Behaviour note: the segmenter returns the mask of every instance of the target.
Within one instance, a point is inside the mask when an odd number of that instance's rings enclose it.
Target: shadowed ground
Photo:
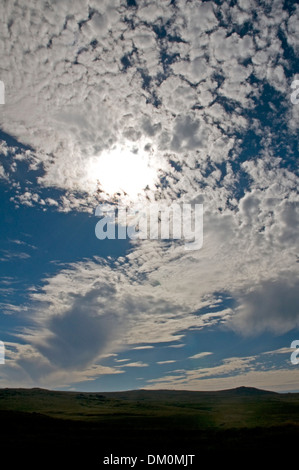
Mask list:
[[[279,456],[287,463],[296,452],[299,435],[299,394],[281,394],[243,387],[237,389],[214,392],[154,391],[138,391],[103,393],[58,392],[39,389],[0,389],[1,449],[2,457],[9,457],[11,463],[29,463],[42,465],[46,463],[85,464],[106,468],[112,467],[102,463],[105,456],[137,456],[146,460],[148,454],[195,455],[193,468],[197,468],[202,459],[208,457],[210,462],[222,464],[228,458],[231,465],[250,461],[255,462],[263,456],[268,462],[275,462]],[[150,467],[145,463],[138,462],[135,468]],[[130,468],[124,465],[115,468]]]

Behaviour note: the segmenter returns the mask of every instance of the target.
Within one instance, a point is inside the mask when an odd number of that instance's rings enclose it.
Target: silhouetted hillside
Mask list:
[[[290,455],[294,452],[299,435],[299,394],[282,394],[244,387],[234,389],[212,392],[198,392],[159,390],[153,391],[147,390],[101,393],[52,391],[40,389],[0,389],[1,448],[2,456],[10,456],[10,462],[15,463],[20,459],[24,462],[32,463],[35,458],[38,462],[40,453],[47,457],[47,461],[58,458],[59,453],[65,464],[75,463],[103,465],[103,457],[109,455],[135,455],[141,458],[149,454],[194,454],[197,459],[197,467],[202,456],[207,456],[213,463],[226,455],[230,458],[246,457],[246,461],[260,452],[268,455],[268,459],[276,453]]]

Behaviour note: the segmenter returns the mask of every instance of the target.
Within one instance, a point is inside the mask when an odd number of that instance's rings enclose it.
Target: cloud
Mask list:
[[[294,5],[294,12],[288,19],[286,23],[287,23],[286,30],[286,37],[289,44],[294,50],[296,54],[298,51],[298,42],[296,39],[297,34],[296,25],[298,21],[299,17],[299,10],[298,5]]]
[[[148,364],[144,363],[140,361],[136,362],[128,363],[122,365],[121,367],[148,367]]]
[[[283,333],[299,327],[299,312],[298,308],[299,302],[299,285],[296,276],[292,277],[288,274],[283,278],[271,281],[266,281],[262,282],[256,287],[238,298],[239,306],[235,314],[230,321],[230,325],[235,329],[245,334],[254,334],[269,330],[275,333]]]
[[[155,344],[162,342],[172,342],[182,337],[181,331],[187,327],[203,325],[203,321],[185,306],[160,292],[156,294],[152,292],[150,284],[134,281],[134,271],[128,264],[119,262],[118,269],[99,259],[96,261],[80,262],[63,269],[57,274],[44,280],[43,288],[33,290],[30,295],[31,301],[27,311],[29,322],[27,327],[16,335],[26,344],[31,345],[32,356],[30,360],[22,356],[22,348],[19,355],[15,357],[16,366],[38,383],[51,377],[61,383],[63,377],[73,381],[80,376],[80,380],[90,380],[94,371],[94,379],[101,371],[101,361],[111,354],[130,349],[153,349]],[[34,367],[35,360],[39,363],[38,367]],[[132,367],[131,363],[121,365]],[[139,367],[142,362],[136,361]]]
[[[58,368],[37,351],[35,347],[29,344],[25,344],[9,342],[5,342],[6,354],[6,360],[5,367],[1,369],[1,374],[0,381],[1,387],[5,387],[8,383],[10,387],[19,387],[21,382],[23,387],[32,387],[36,386],[47,387],[66,387],[70,383],[93,380],[97,376],[120,374],[124,372],[118,368],[103,366],[96,363],[82,369],[73,370]]]
[[[44,340],[42,344],[37,344],[37,349],[53,364],[59,367],[70,369],[84,367],[95,359],[99,354],[104,352],[112,339],[119,334],[119,319],[111,312],[107,312],[103,314],[97,310],[93,304],[95,298],[99,293],[95,291],[86,295],[82,298],[77,299],[74,303],[70,311],[68,311],[62,316],[53,316],[46,326],[50,334]],[[106,291],[105,295],[110,295]]]
[[[25,252],[15,252],[3,249],[0,252],[0,261],[4,262],[6,261],[7,262],[13,260],[23,260],[27,259],[31,257],[31,255]]]
[[[53,8],[45,2],[38,5],[32,0],[24,6],[15,1],[8,7],[2,4],[4,50],[14,52],[5,54],[3,81],[9,85],[5,119],[1,124],[2,128],[33,147],[35,164],[44,170],[37,180],[37,192],[26,190],[16,198],[21,204],[45,203],[45,199],[38,194],[45,187],[63,189],[66,193],[58,203],[61,210],[89,210],[85,199],[90,197],[90,205],[95,199],[95,181],[90,180],[87,170],[90,159],[109,149],[116,143],[122,144],[129,140],[138,143],[147,135],[149,145],[156,145],[157,168],[164,167],[169,158],[169,152],[189,152],[187,158],[201,164],[208,158],[219,163],[229,158],[229,152],[235,142],[235,136],[231,135],[227,148],[223,145],[228,129],[232,135],[246,125],[246,112],[253,104],[252,97],[258,95],[260,87],[248,78],[253,74],[283,93],[287,93],[281,41],[277,38],[278,27],[283,26],[292,43],[295,12],[289,19],[278,3],[271,5],[271,14],[255,2],[252,8],[239,4],[231,10],[211,2],[168,5],[139,3],[139,9],[127,9],[122,1],[104,2],[89,7],[84,1],[58,3],[60,8]],[[255,33],[241,34],[231,30],[231,20],[240,16],[242,20],[255,25]],[[196,182],[201,172],[195,171],[186,177],[181,189],[190,195],[189,182]],[[234,110],[227,111],[220,103],[222,97],[236,103]],[[259,11],[258,18],[253,17],[255,8]],[[219,128],[213,121],[218,116]],[[146,127],[139,126],[140,122],[146,122]],[[20,83],[20,69],[24,72]],[[26,50],[26,61],[22,60]],[[86,195],[81,198],[78,191]]]
[[[35,380],[52,374],[52,367],[56,366],[57,380],[72,380],[80,375],[82,381],[97,377],[102,359],[109,354],[132,348],[149,346],[153,349],[156,344],[182,340],[187,331],[225,324],[243,334],[247,332],[258,333],[265,330],[284,331],[299,326],[295,306],[299,304],[296,295],[296,248],[297,244],[296,219],[296,205],[283,198],[292,192],[293,182],[282,172],[274,170],[279,177],[281,198],[269,197],[278,193],[268,180],[273,181],[262,164],[257,163],[248,168],[257,187],[240,199],[233,212],[227,211],[217,215],[213,210],[214,201],[208,202],[204,218],[204,243],[201,250],[187,253],[182,245],[163,243],[158,240],[147,240],[134,243],[129,253],[113,262],[98,258],[71,264],[44,280],[41,288],[32,292],[30,302],[30,324],[21,336],[23,341],[32,345],[41,363],[41,367],[34,369],[27,361],[18,360],[30,375],[33,368]],[[238,307],[217,308],[217,293],[226,292],[234,299]],[[201,309],[211,305],[214,309],[201,314]]]
[[[21,349],[15,360],[25,375],[40,378],[47,374],[60,382],[94,377],[102,371],[99,360],[125,347],[146,348],[148,343],[171,342],[183,338],[186,330],[226,323],[240,332],[283,331],[297,327],[296,258],[298,243],[298,179],[286,161],[286,155],[296,159],[289,142],[298,126],[298,107],[290,103],[290,76],[293,64],[286,57],[286,43],[296,52],[297,5],[287,12],[280,1],[268,3],[240,0],[232,7],[225,2],[138,2],[138,8],[127,8],[126,2],[119,0],[87,3],[83,0],[52,2],[30,0],[25,4],[15,0],[1,5],[2,79],[6,86],[5,112],[0,119],[1,128],[7,135],[1,145],[0,179],[12,190],[11,199],[16,205],[64,212],[81,211],[93,213],[97,203],[108,197],[98,192],[101,175],[90,171],[90,164],[114,146],[135,149],[136,155],[146,152],[160,180],[155,188],[142,195],[152,201],[204,202],[204,241],[202,250],[186,253],[182,245],[149,240],[133,242],[127,255],[110,265],[101,259],[87,260],[68,266],[43,280],[42,286],[30,296],[30,325],[21,338],[33,346],[30,350]],[[239,307],[216,310],[200,315],[201,309],[213,303],[219,294],[224,292],[234,298]],[[3,260],[29,257],[27,253],[3,252]],[[284,105],[284,113],[279,111],[277,100]]]
[[[290,360],[291,348],[282,348],[274,351],[265,351],[256,356],[238,357],[228,357],[209,367],[194,368],[191,370],[176,370],[165,376],[148,380],[145,388],[150,389],[159,389],[164,388],[168,389],[193,390],[207,391],[233,388],[243,386],[255,387],[268,390],[279,391],[284,391],[297,390],[298,386],[296,383],[296,374]],[[281,364],[278,367],[276,361],[277,355],[281,356],[286,355],[286,360],[282,360]]]
[[[298,390],[298,384],[294,370],[284,369],[279,369],[279,370],[257,371],[250,371],[234,375],[235,376],[211,378],[196,380],[177,380],[176,376],[165,377],[164,380],[158,381],[143,387],[145,389],[151,390],[156,389],[171,389],[209,391],[215,391],[235,388],[243,386],[251,387],[253,386],[260,389],[278,392],[288,392]]]
[[[201,359],[203,357],[213,354],[212,352],[203,352],[199,353],[189,357],[189,359]]]
[[[157,364],[162,365],[167,364],[171,364],[177,362],[176,360],[167,360],[163,361],[157,361]]]

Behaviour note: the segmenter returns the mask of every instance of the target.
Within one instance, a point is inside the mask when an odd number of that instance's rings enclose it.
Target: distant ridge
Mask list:
[[[270,391],[262,389],[260,389],[253,387],[242,386],[234,388],[207,391],[197,390],[199,391],[193,390],[184,390],[176,389],[178,390],[166,389],[156,389],[152,390],[148,389],[132,390],[133,393],[133,391],[137,391],[154,392],[156,391],[161,392],[176,392],[185,393],[183,392],[190,393],[202,393],[206,394],[223,393],[227,393],[250,394],[278,394],[278,392]]]
[[[277,395],[278,393],[279,392],[270,391],[253,387],[239,386],[241,387],[234,388],[232,389],[222,390],[219,392],[226,393],[235,393],[239,395],[262,395],[269,394],[273,395],[273,394]]]
[[[91,392],[78,390],[79,391],[70,390],[55,390],[37,387],[29,388],[19,387],[21,388],[0,388],[0,393],[4,391],[6,392],[19,393],[23,392],[27,394],[30,392],[36,392],[54,394],[70,394],[68,395],[85,394],[87,395],[100,394],[104,396],[114,395],[112,396],[129,394],[130,395],[135,394],[153,394],[155,395],[160,393],[167,394],[190,394],[194,395],[198,394],[209,395],[220,394],[253,395],[277,395],[280,393],[253,387],[241,386],[235,388],[206,391],[187,390],[179,389],[175,390],[171,389],[138,389],[115,391],[108,391],[104,392],[100,391],[95,391]]]
[[[144,389],[144,388],[128,390],[110,391],[103,392],[99,390],[99,391],[90,392],[81,390],[56,390],[38,387],[26,388],[25,387],[13,388],[8,387],[0,388],[0,392],[4,391],[9,392],[23,392],[27,393],[29,392],[54,393],[61,394],[59,393],[72,394],[85,394],[89,395],[96,394],[108,395],[127,394],[143,393],[150,394],[166,393],[173,394],[205,394],[203,395],[212,394],[210,395],[223,393],[227,394],[248,395],[261,395],[265,394],[278,395],[280,392],[276,392],[253,387],[240,386],[240,387],[224,389],[214,390],[188,390],[178,389],[176,390],[164,388],[158,389]]]

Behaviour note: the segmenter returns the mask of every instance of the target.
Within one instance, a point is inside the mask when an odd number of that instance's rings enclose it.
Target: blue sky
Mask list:
[[[0,339],[5,345],[5,364],[0,364],[0,387],[43,387],[52,389],[100,391],[146,388],[213,390],[245,385],[279,391],[299,390],[299,367],[290,362],[291,342],[299,338],[298,285],[298,133],[299,104],[293,83],[298,79],[298,29],[299,3],[278,0],[196,1],[177,0],[160,2],[114,0],[97,2],[83,0],[51,2],[29,0],[26,5],[14,0],[1,5],[1,79],[5,86],[5,104],[0,104],[0,215],[1,219],[0,278]],[[203,203],[203,247],[189,252],[180,241],[164,240],[97,239],[95,232],[97,206],[117,202],[127,207],[137,204],[144,209],[148,204]]]

